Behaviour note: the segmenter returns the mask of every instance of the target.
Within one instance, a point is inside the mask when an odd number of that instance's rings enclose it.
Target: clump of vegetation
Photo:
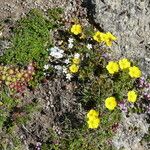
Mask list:
[[[11,62],[12,64],[25,66],[26,64],[27,66],[28,62],[34,61],[39,65],[45,61],[46,57],[46,48],[50,38],[49,32],[50,26],[48,20],[46,20],[41,12],[36,10],[32,10],[25,18],[23,18],[17,22],[16,26],[13,31],[14,34],[13,35],[11,39],[12,44],[13,46],[9,49],[6,51],[5,55],[2,56],[1,61],[4,63],[8,64]]]
[[[54,15],[50,15],[46,17],[41,11],[35,9],[30,11],[28,15],[17,22],[13,30],[13,35],[10,40],[12,42],[12,46],[6,51],[4,55],[0,57],[0,62],[7,65],[11,62],[12,65],[16,65],[25,67],[26,66],[27,66],[29,62],[35,62],[36,64],[37,71],[38,71],[36,75],[37,80],[39,80],[40,76],[42,76],[42,71],[41,69],[43,66],[47,61],[47,57],[48,53],[47,54],[47,49],[52,43],[52,38],[50,30],[53,30],[58,27],[58,22],[55,20],[60,18],[59,17],[61,12],[61,9],[48,10]]]
[[[117,40],[116,36],[109,32],[101,32],[90,26],[84,28],[79,21],[76,20],[72,26],[66,31],[65,27],[60,29],[58,25],[58,21],[60,18],[61,9],[48,10],[47,17],[44,17],[40,11],[32,10],[26,17],[21,19],[14,30],[14,34],[11,41],[12,41],[13,46],[7,50],[5,54],[1,57],[1,61],[5,64],[0,66],[0,82],[3,88],[6,89],[5,84],[10,88],[14,88],[17,92],[20,90],[20,86],[25,85],[34,84],[31,82],[39,81],[42,76],[48,79],[51,73],[55,76],[62,78],[68,83],[73,83],[77,87],[74,91],[77,101],[81,104],[81,108],[83,111],[81,125],[79,128],[70,127],[66,134],[59,136],[50,132],[48,136],[50,136],[48,140],[43,143],[37,145],[38,149],[48,150],[49,149],[65,149],[74,150],[79,149],[84,150],[86,149],[93,150],[104,149],[109,150],[114,148],[112,144],[112,139],[117,131],[122,115],[123,114],[130,114],[134,111],[136,113],[139,108],[143,99],[147,101],[148,96],[145,98],[143,94],[143,89],[140,88],[138,82],[145,82],[142,84],[149,84],[145,81],[142,81],[142,71],[135,64],[135,63],[127,58],[121,58],[117,60],[110,58],[109,54],[112,44]],[[36,103],[31,103],[18,106],[18,101],[9,98],[9,89],[8,92],[0,90],[2,95],[1,107],[5,108],[1,110],[0,125],[3,129],[6,124],[9,124],[8,129],[13,126],[14,122],[24,124],[31,117],[29,117],[32,112],[36,111]],[[53,41],[50,31],[54,31],[57,27],[59,29],[54,32]],[[10,61],[15,67],[9,66]],[[18,65],[20,69],[15,69]],[[20,141],[16,139],[20,146]],[[147,107],[143,108],[147,115],[145,110]],[[24,69],[25,65],[28,67]]]
[[[27,69],[20,69],[16,67],[16,68],[12,66],[5,66],[1,65],[0,68],[0,87],[3,84],[9,87],[9,89],[13,92],[18,92],[23,93],[23,92],[26,88],[31,80],[33,79],[33,75],[35,74],[35,68],[33,64],[34,63],[30,63],[27,67]]]
[[[132,107],[134,104],[134,109],[137,109],[136,105],[137,101],[140,101],[141,93],[136,83],[141,78],[142,74],[141,70],[136,66],[134,62],[129,60],[126,58],[122,58],[118,60],[112,59],[109,56],[109,52],[111,52],[111,47],[113,43],[117,38],[109,32],[103,33],[99,31],[95,31],[92,27],[87,27],[83,28],[79,22],[75,22],[75,23],[68,31],[64,31],[64,35],[63,33],[58,31],[59,38],[56,38],[60,44],[53,47],[49,49],[49,63],[43,67],[47,76],[49,66],[53,67],[57,75],[63,74],[68,82],[72,82],[76,81],[78,87],[76,91],[79,101],[87,112],[86,121],[84,128],[77,136],[73,136],[73,141],[68,141],[70,146],[68,149],[80,148],[81,149],[90,149],[94,147],[95,150],[100,148],[105,149],[113,149],[110,143],[113,136],[117,130],[119,122],[121,118],[122,112],[128,114],[132,113]],[[93,144],[95,139],[98,142],[99,137],[101,142],[98,144]],[[91,140],[92,133],[97,136]],[[89,128],[93,133],[88,132],[87,128]],[[127,107],[123,107],[122,103],[127,105]],[[83,142],[85,137],[85,143]]]
[[[5,128],[9,130],[9,127],[13,126],[17,121],[18,124],[25,123],[29,120],[29,119],[32,112],[37,111],[39,108],[38,104],[35,102],[27,102],[23,104],[21,100],[15,96],[11,96],[10,93],[9,89],[5,87],[2,88],[4,89],[0,91],[1,97],[0,106],[1,110],[0,121],[0,129]]]
[[[30,121],[31,117],[33,114],[33,112],[37,112],[40,111],[39,108],[38,104],[34,102],[28,103],[27,103],[23,105],[22,104],[21,100],[16,98],[11,98],[13,97],[9,95],[9,91],[7,88],[3,88],[2,92],[1,90],[0,93],[1,97],[0,106],[0,128],[1,136],[0,149],[4,150],[7,149],[25,149],[25,146],[22,142],[22,141],[18,135],[17,130],[21,125],[25,125]],[[10,144],[12,141],[13,145]],[[7,134],[7,138],[6,136]],[[6,134],[3,134],[4,133]]]

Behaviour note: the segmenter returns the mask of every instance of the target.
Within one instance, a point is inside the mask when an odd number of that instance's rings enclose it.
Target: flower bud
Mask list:
[[[7,72],[11,75],[14,74],[14,70],[12,69],[11,69]]]

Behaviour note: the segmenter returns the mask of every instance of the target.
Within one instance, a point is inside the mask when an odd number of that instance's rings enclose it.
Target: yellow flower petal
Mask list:
[[[100,116],[98,115],[100,114],[96,111],[92,109],[88,112],[87,117],[87,118],[96,117]]]
[[[80,63],[80,59],[78,58],[73,58],[73,60],[72,60],[74,64],[78,64],[77,65]]]
[[[98,127],[100,123],[100,119],[98,118],[91,118],[93,119],[89,119],[87,122],[88,124],[88,128],[94,129],[98,128]]]
[[[106,35],[109,39],[113,41],[117,40],[117,37],[116,37],[109,32],[107,32]]]
[[[112,45],[112,41],[108,39],[109,40],[105,40],[106,45],[109,47],[113,46]]]
[[[112,42],[116,40],[117,40],[117,38],[109,32],[107,32],[107,33],[103,35],[103,42],[105,42],[107,46],[110,46],[108,47],[112,46]]]
[[[93,39],[98,42],[102,42],[103,41],[104,33],[98,31],[94,34]]]

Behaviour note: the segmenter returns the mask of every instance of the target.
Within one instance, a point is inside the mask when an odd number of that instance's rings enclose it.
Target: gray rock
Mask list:
[[[109,31],[118,37],[117,43],[113,44],[112,50],[113,48],[113,52],[111,55],[112,57],[117,59],[121,57],[126,57],[131,58],[136,60],[140,60],[139,64],[144,72],[146,74],[150,75],[150,0],[84,0],[92,7],[88,6],[88,9],[93,9],[88,12],[92,12],[92,16],[95,22],[99,24],[101,28],[105,31]]]

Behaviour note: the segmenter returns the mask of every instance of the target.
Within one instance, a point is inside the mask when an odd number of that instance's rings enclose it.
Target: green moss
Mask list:
[[[46,48],[48,43],[50,39],[49,31],[50,27],[49,23],[40,11],[36,10],[31,10],[27,16],[18,21],[13,31],[13,35],[11,39],[11,41],[13,45],[10,49],[8,49],[4,56],[3,55],[1,59],[3,63],[9,64],[11,61],[11,64],[21,65],[25,66],[26,65],[30,62],[32,61],[37,62],[38,66],[39,66],[44,63],[47,55]]]
[[[27,66],[30,62],[35,62],[37,71],[34,80],[34,82],[31,82],[31,85],[36,85],[43,77],[43,67],[47,62],[48,57],[48,53],[47,48],[51,46],[53,42],[52,41],[52,33],[49,31],[53,31],[50,29],[54,29],[60,26],[57,20],[60,19],[60,15],[62,12],[62,10],[58,8],[54,8],[56,9],[50,9],[48,12],[48,16],[45,16],[41,11],[34,9],[30,11],[27,15],[17,22],[13,30],[13,34],[10,38],[12,45],[5,53],[4,55],[0,57],[0,63],[9,64],[10,64],[11,61],[11,65]]]

